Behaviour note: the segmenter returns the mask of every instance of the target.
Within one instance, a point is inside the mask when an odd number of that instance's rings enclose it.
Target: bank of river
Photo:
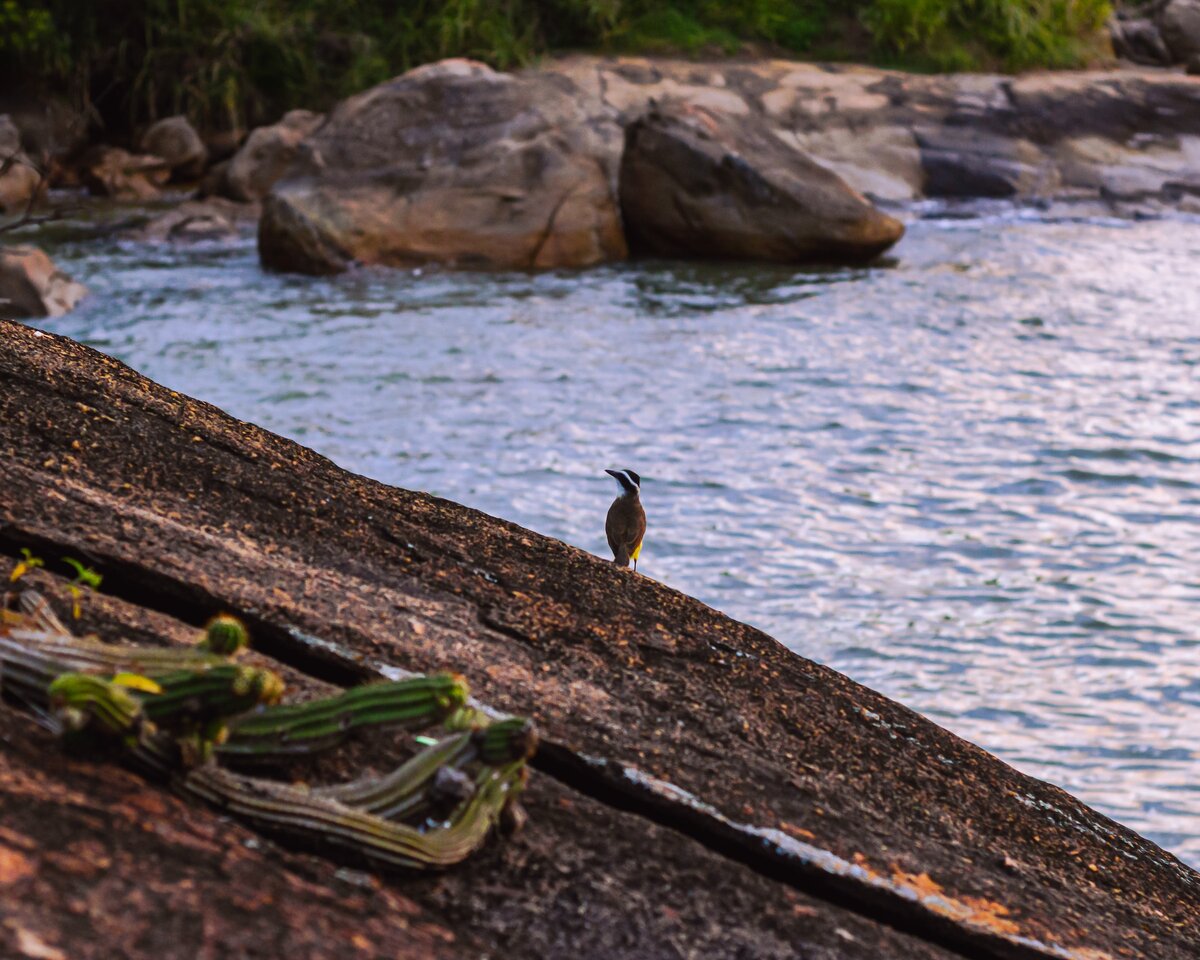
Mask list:
[[[1200,863],[1200,591],[1195,559],[1200,553],[1200,298],[1193,279],[1200,252],[1200,221],[1183,217],[1154,220],[1051,220],[1006,208],[966,219],[908,213],[910,231],[883,266],[832,270],[656,263],[537,275],[362,270],[331,280],[261,274],[252,241],[176,250],[56,232],[34,238],[94,294],[74,314],[42,324],[124,360],[154,379],[312,446],[346,467],[390,483],[432,491],[601,553],[611,465],[639,470],[650,521],[643,571],[766,630],[798,650],[904,702],[1026,771],[1054,782],[1194,863]]]

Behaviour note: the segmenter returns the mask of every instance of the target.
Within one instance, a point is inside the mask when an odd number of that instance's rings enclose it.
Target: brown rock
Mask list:
[[[236,203],[222,198],[211,197],[200,201],[187,201],[157,216],[134,232],[133,236],[139,240],[152,242],[170,242],[174,243],[233,239],[238,236],[238,223],[253,220],[258,211],[257,205]]]
[[[608,167],[569,83],[554,77],[514,77],[470,61],[454,60],[419,68],[341,103],[313,136],[264,207],[259,250],[265,266],[283,270],[334,271],[349,261],[398,265],[435,262],[466,267],[541,268],[588,265],[624,257],[626,253]]]
[[[101,145],[88,152],[81,166],[81,178],[91,193],[119,200],[150,200],[159,196],[161,187],[167,183],[170,177],[170,167],[162,158],[150,155],[132,155],[123,149]]]
[[[256,128],[231,159],[222,176],[217,192],[233,200],[245,202],[262,200],[294,160],[300,143],[324,121],[324,115],[304,110],[293,110],[286,114],[278,124]]]
[[[10,318],[59,316],[72,310],[87,293],[87,288],[58,270],[51,259],[40,249],[30,246],[0,247],[0,317]]]
[[[654,255],[793,261],[830,258],[870,259],[888,248],[903,236],[903,224],[879,211],[832,172],[784,144],[764,126],[691,106],[654,110],[629,126],[620,171],[621,209],[631,250]]]
[[[162,158],[170,169],[172,179],[181,180],[195,179],[203,173],[207,159],[207,148],[197,132],[185,116],[179,115],[156,121],[141,137],[139,148],[144,153]]]
[[[0,213],[13,213],[24,209],[41,185],[41,176],[32,166],[27,155],[22,149],[20,131],[8,115],[0,113]]]

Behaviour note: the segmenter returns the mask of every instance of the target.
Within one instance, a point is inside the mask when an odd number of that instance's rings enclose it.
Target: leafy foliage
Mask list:
[[[40,81],[47,89],[68,94],[111,126],[124,130],[164,115],[185,112],[203,127],[240,129],[271,120],[294,106],[322,109],[337,99],[419,64],[447,56],[470,56],[504,69],[528,63],[543,54],[579,49],[701,55],[737,53],[749,44],[787,54],[839,51],[846,56],[873,56],[891,63],[941,68],[1072,66],[1092,57],[1110,4],[1105,0],[766,0],[312,0],[0,0],[0,83]]]
[[[1111,11],[1109,0],[875,0],[862,8],[861,18],[883,53],[938,69],[970,69],[994,64],[1012,70],[1038,66],[1049,67],[1077,66],[1097,56],[1102,50],[1101,30]]]

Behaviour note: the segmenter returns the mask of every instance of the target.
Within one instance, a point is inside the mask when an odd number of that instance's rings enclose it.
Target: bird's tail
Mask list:
[[[614,562],[615,563],[623,567],[628,567],[630,560],[630,555],[627,549],[623,548],[615,551]]]

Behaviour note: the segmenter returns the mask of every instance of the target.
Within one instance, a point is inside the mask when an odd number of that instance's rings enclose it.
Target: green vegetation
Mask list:
[[[240,128],[272,120],[291,107],[324,108],[335,100],[419,64],[447,56],[470,56],[505,69],[530,62],[542,54],[572,50],[719,55],[755,51],[797,56],[849,57],[928,69],[1059,67],[1084,64],[1102,49],[1101,30],[1111,8],[1108,0],[689,0],[163,0],[0,0],[0,83],[39,84],[68,95],[117,130],[182,111],[207,128]]]

